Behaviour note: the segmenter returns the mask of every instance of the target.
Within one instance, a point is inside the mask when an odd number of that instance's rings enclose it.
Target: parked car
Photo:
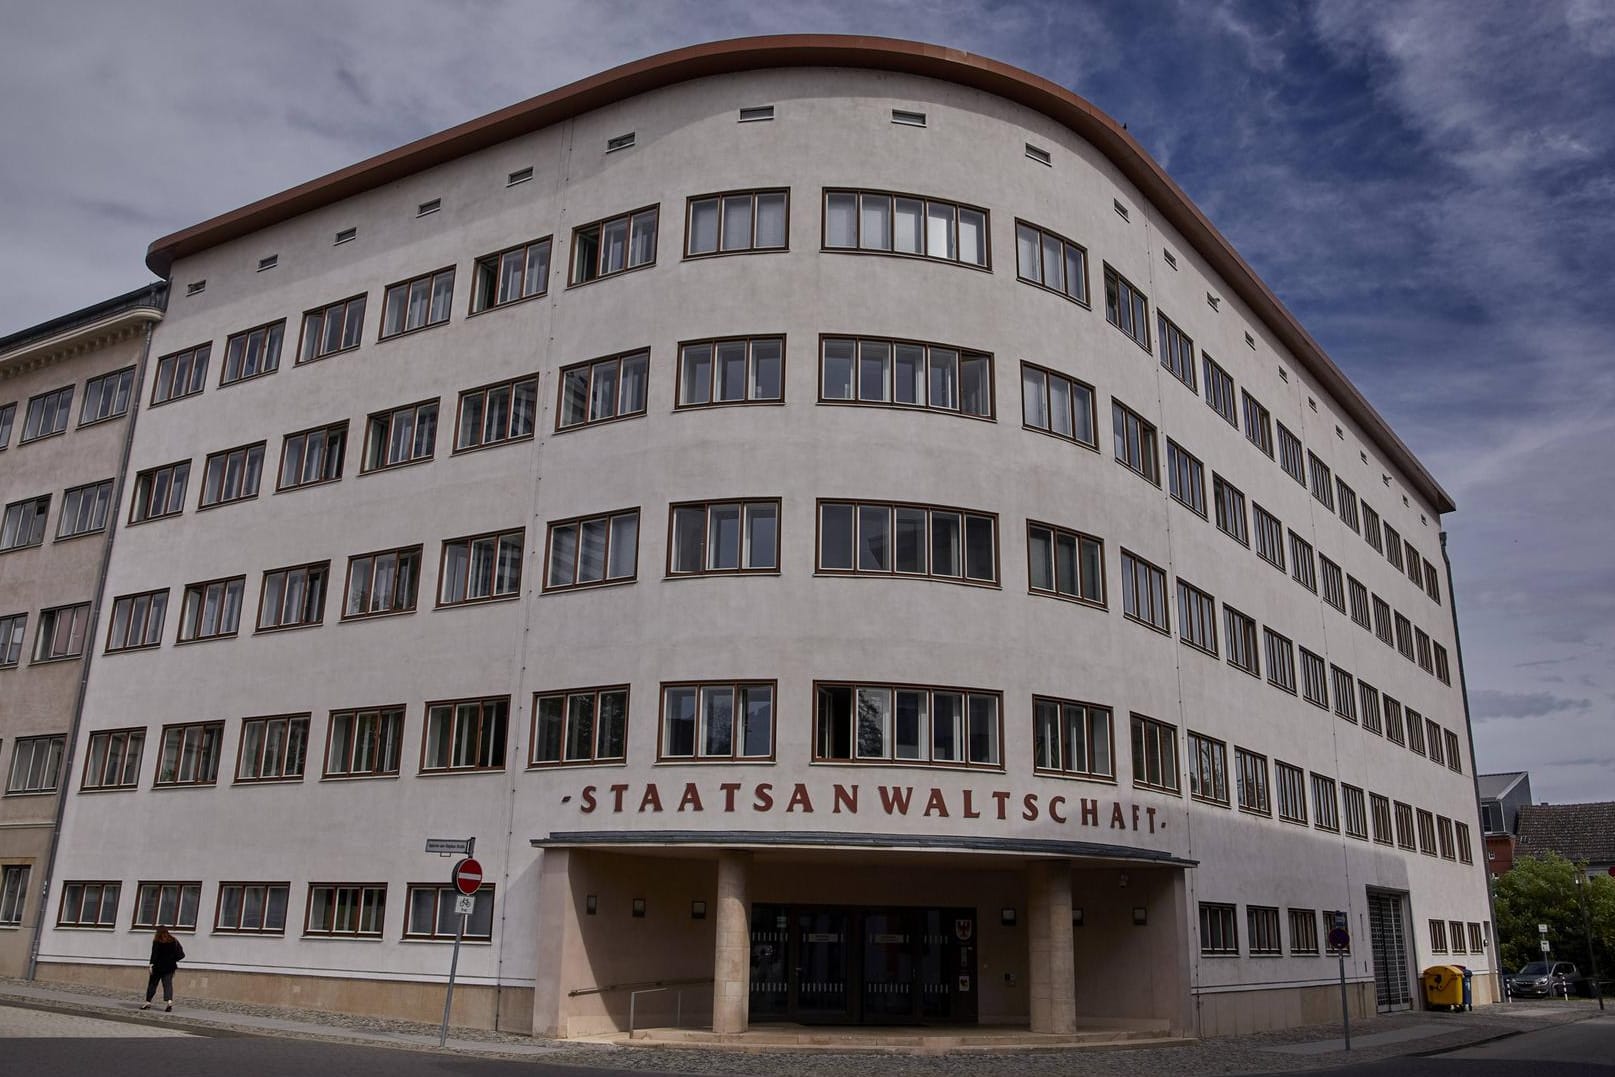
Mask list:
[[[1549,962],[1530,962],[1506,980],[1508,992],[1514,997],[1567,997],[1576,992],[1580,975],[1574,963],[1561,961]]]

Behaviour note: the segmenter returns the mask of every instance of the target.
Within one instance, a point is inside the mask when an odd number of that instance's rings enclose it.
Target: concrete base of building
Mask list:
[[[649,1029],[594,1038],[607,1042],[664,1047],[730,1048],[742,1051],[849,1050],[924,1054],[945,1052],[1037,1050],[1099,1048],[1111,1049],[1173,1046],[1195,1042],[1188,1038],[1174,1036],[1165,1029],[1165,1022],[1078,1022],[1077,1031],[1061,1034],[1038,1034],[1023,1026],[991,1028],[928,1028],[826,1027],[782,1025],[760,1026],[741,1033],[719,1033],[687,1029]]]
[[[446,985],[437,983],[220,971],[182,967],[175,979],[176,998],[201,998],[390,1018],[436,1024],[441,1020]],[[456,1026],[519,1033],[531,1032],[532,988],[498,988],[460,984],[456,985],[451,1023]],[[127,988],[132,998],[143,994],[147,979],[147,968],[96,964],[40,963],[37,979],[42,983]]]
[[[1273,988],[1204,993],[1198,997],[1200,1035],[1206,1038],[1277,1030],[1305,1025],[1339,1023],[1341,1016],[1341,998],[1339,985]],[[1352,1020],[1363,1020],[1377,1013],[1374,982],[1356,982],[1347,984],[1347,998]]]

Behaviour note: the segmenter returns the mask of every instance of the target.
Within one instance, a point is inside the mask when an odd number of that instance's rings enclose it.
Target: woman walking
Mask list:
[[[186,957],[183,948],[165,926],[159,926],[156,931],[152,945],[150,960],[150,974],[144,1002],[140,1008],[149,1010],[157,985],[162,982],[165,1012],[173,1012],[173,978],[178,963]]]

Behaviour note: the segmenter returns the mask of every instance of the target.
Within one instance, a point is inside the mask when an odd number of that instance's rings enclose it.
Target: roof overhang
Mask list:
[[[161,321],[165,312],[155,306],[137,306],[34,340],[11,350],[0,352],[0,376],[7,376],[63,359],[123,338],[143,324]]]
[[[694,79],[751,70],[801,66],[875,69],[931,77],[990,93],[1050,116],[1099,149],[1143,194],[1341,406],[1439,514],[1451,511],[1455,504],[1392,429],[1188,197],[1121,125],[1066,88],[1004,63],[946,47],[878,37],[827,35],[777,35],[704,43],[628,63],[429,136],[156,240],[148,250],[147,265],[166,280],[174,261],[385,184],[633,96]]]
[[[1156,850],[1094,842],[938,835],[857,833],[807,831],[612,831],[552,832],[548,837],[529,840],[534,848],[630,851],[796,851],[805,853],[878,851],[898,854],[955,855],[1092,861],[1115,865],[1194,868],[1199,862]]]

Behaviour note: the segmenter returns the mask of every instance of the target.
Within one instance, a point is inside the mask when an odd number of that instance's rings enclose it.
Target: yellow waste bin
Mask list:
[[[1463,972],[1459,967],[1447,965],[1435,965],[1424,970],[1421,977],[1427,1006],[1433,1008],[1439,1007],[1461,1009],[1463,1000]]]

